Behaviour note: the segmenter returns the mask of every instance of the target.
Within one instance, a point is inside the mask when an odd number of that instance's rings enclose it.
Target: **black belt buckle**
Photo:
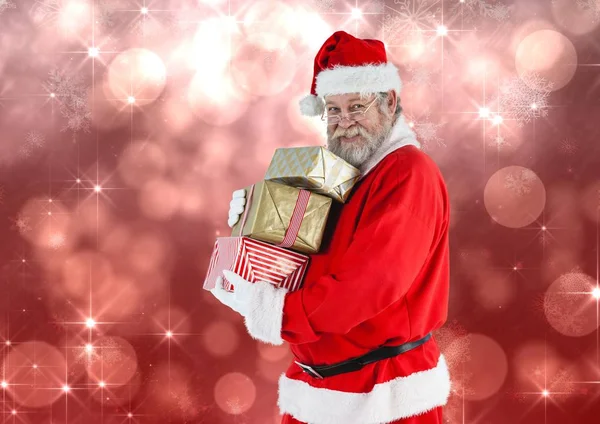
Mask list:
[[[294,361],[304,372],[316,378],[322,379],[325,378],[321,375],[310,366],[301,363],[297,361]]]

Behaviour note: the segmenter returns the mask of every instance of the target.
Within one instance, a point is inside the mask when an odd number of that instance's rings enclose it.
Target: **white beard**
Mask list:
[[[339,127],[331,134],[328,130],[327,139],[327,148],[334,154],[359,169],[381,146],[390,135],[393,126],[392,117],[383,115],[383,123],[377,126],[374,134],[369,133],[366,129],[358,124],[356,124],[346,129]],[[354,142],[345,142],[340,140],[341,136],[352,137],[360,134],[360,139]]]

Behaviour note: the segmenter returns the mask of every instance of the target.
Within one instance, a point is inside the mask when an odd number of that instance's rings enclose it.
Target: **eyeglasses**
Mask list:
[[[360,121],[365,119],[365,114],[374,103],[377,99],[376,97],[366,108],[365,110],[359,111],[349,112],[345,117],[349,120],[355,122]],[[339,123],[344,117],[344,115],[325,115],[325,110],[321,116],[321,120],[323,121],[327,120],[327,125],[331,125]]]

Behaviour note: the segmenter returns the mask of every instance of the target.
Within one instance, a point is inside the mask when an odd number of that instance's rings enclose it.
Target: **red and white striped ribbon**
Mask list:
[[[307,207],[312,192],[305,190],[300,190],[292,216],[284,237],[281,243],[275,246],[286,248],[293,246],[298,235]]]

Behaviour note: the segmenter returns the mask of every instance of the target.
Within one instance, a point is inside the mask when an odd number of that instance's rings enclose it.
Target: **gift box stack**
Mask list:
[[[223,275],[223,270],[230,270],[251,282],[265,281],[292,291],[300,287],[309,262],[309,254],[318,252],[323,238],[332,201],[344,203],[360,176],[359,170],[324,148],[316,147],[281,148],[276,150],[266,174],[264,180],[245,188],[246,202],[243,214],[237,224],[233,227],[231,237],[221,237],[216,240],[203,287],[207,290],[214,288],[217,278],[221,275],[226,290],[233,291],[234,287]]]

